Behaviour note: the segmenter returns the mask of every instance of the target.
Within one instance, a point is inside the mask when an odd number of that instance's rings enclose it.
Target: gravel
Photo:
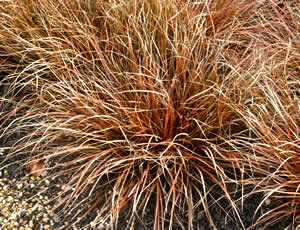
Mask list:
[[[7,230],[15,230],[46,229],[53,229],[55,225],[55,214],[51,211],[51,207],[49,199],[45,192],[41,192],[34,194],[34,188],[36,185],[37,181],[41,180],[41,178],[29,177],[24,177],[20,180],[12,179],[7,170],[5,169],[0,172],[0,211],[1,209],[0,218],[0,229]],[[45,190],[48,185],[47,184],[46,180],[41,184],[40,188]]]
[[[56,192],[61,191],[61,185],[54,184],[55,181],[48,178],[30,176],[25,174],[25,170],[21,168],[18,169],[19,164],[14,164],[10,163],[0,171],[0,230],[38,230],[67,229],[68,223],[61,224],[57,215],[52,210],[55,201],[49,197],[49,188],[54,185],[56,188]],[[4,158],[3,149],[0,148],[0,163]]]

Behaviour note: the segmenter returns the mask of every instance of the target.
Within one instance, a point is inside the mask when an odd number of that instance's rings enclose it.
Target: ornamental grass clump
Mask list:
[[[299,129],[298,125],[300,120],[299,113],[299,105],[296,91],[288,88],[289,83],[280,81],[275,84],[273,79],[265,79],[267,84],[260,84],[259,90],[254,90],[256,97],[252,99],[255,103],[252,108],[245,113],[245,117],[251,130],[254,141],[253,143],[245,143],[248,147],[248,152],[253,152],[252,156],[248,154],[244,162],[250,162],[247,171],[252,171],[256,176],[244,181],[239,181],[242,183],[255,185],[255,189],[244,196],[247,197],[257,193],[263,194],[263,198],[257,208],[256,213],[258,219],[253,223],[252,227],[262,224],[266,224],[270,225],[278,222],[285,218],[290,218],[292,226],[296,226],[296,222],[299,223],[300,203],[300,150]],[[262,212],[260,208],[265,205],[270,207]],[[299,87],[299,83],[296,83],[297,87]],[[246,167],[247,163],[243,163]],[[283,93],[282,89],[285,89]]]
[[[246,187],[250,184],[254,185],[253,190],[242,196],[239,200],[251,199],[252,194],[263,194],[262,199],[255,212],[257,217],[249,229],[263,225],[268,227],[288,217],[292,223],[291,226],[295,226],[299,223],[300,203],[299,188],[300,180],[300,160],[299,120],[299,100],[296,89],[299,88],[299,82],[294,85],[290,84],[290,80],[284,81],[280,78],[276,82],[272,79],[265,77],[257,85],[252,88],[253,92],[251,102],[246,108],[239,108],[242,115],[249,128],[249,137],[248,142],[238,136],[234,143],[239,143],[243,148],[245,153],[239,159],[239,164],[243,165],[245,171],[254,175],[238,182]],[[265,209],[260,208],[267,205]]]
[[[253,87],[252,104],[248,106],[248,109],[242,112],[248,127],[250,128],[253,141],[244,144],[248,149],[248,153],[252,152],[254,154],[248,154],[243,164],[247,169],[247,171],[252,171],[256,176],[246,181],[239,181],[246,184],[251,183],[255,185],[255,189],[250,193],[245,196],[249,196],[254,193],[260,193],[265,194],[255,213],[262,212],[259,208],[268,203],[270,207],[258,215],[259,218],[253,223],[253,227],[262,223],[270,225],[288,217],[292,221],[292,226],[296,226],[296,221],[299,225],[300,203],[300,166],[300,152],[299,125],[300,121],[299,110],[299,92],[300,82],[293,78],[293,74],[280,76],[277,80],[266,77],[255,87]]]
[[[251,162],[255,162],[250,168],[263,177],[252,178],[258,189],[256,192],[264,192],[264,198],[258,208],[262,206],[268,201],[273,205],[268,211],[261,214],[254,225],[258,225],[262,223],[276,223],[289,216],[294,226],[299,225],[300,203],[300,131],[299,126],[300,122],[299,91],[300,86],[299,75],[299,65],[300,61],[298,36],[300,27],[299,20],[299,8],[291,1],[280,5],[272,4],[263,8],[259,15],[263,15],[261,21],[265,28],[266,32],[263,37],[254,31],[259,31],[260,26],[256,27],[251,34],[259,44],[264,53],[260,56],[260,62],[266,64],[262,69],[266,76],[258,82],[256,86],[252,88],[251,104],[247,109],[245,117],[248,126],[254,134],[253,136],[257,138],[254,144],[249,144],[249,150],[254,152]]]
[[[247,142],[239,138],[235,141],[244,147],[247,154],[243,154],[244,160],[240,159],[247,172],[251,172],[253,176],[239,182],[245,186],[251,184],[255,185],[254,189],[240,199],[245,199],[256,193],[263,194],[263,198],[256,210],[257,219],[253,220],[252,228],[265,225],[266,229],[274,223],[278,223],[284,219],[289,218],[292,223],[291,228],[299,226],[300,202],[300,141],[299,90],[300,86],[299,75],[299,65],[300,61],[299,48],[299,42],[296,38],[299,31],[299,10],[292,1],[288,3],[277,5],[273,3],[261,8],[258,12],[261,24],[253,27],[249,34],[253,38],[257,46],[252,48],[257,50],[257,64],[256,71],[260,74],[251,76],[254,80],[251,86],[251,91],[242,107],[238,108],[249,130],[249,138]],[[261,207],[266,205],[269,207],[262,211]],[[263,28],[265,33],[259,33]]]
[[[23,136],[11,149],[8,158],[21,156],[25,166],[38,162],[45,163],[49,176],[68,176],[68,182],[56,203],[55,209],[62,209],[61,214],[70,217],[72,222],[76,223],[89,214],[94,212],[94,227],[106,223],[116,227],[123,208],[127,207],[129,224],[133,226],[138,219],[144,220],[148,207],[153,207],[153,222],[143,225],[156,229],[172,228],[175,223],[185,229],[193,229],[198,226],[197,215],[204,211],[211,226],[216,228],[211,208],[212,204],[233,211],[230,215],[244,229],[238,200],[234,195],[237,190],[244,190],[250,186],[256,186],[254,192],[259,192],[261,188],[257,182],[261,172],[258,167],[273,161],[263,154],[263,162],[257,162],[255,157],[266,148],[272,149],[273,141],[266,142],[270,147],[260,144],[266,140],[259,135],[261,131],[252,121],[261,120],[261,114],[252,103],[258,92],[250,88],[258,85],[268,73],[262,71],[261,56],[256,56],[260,50],[257,32],[258,19],[257,6],[251,1],[169,1],[149,0],[138,1],[104,0],[80,1],[20,0],[1,3],[0,43],[1,73],[6,76],[1,82],[5,87],[5,99],[2,104],[9,104],[13,108],[3,109],[1,120],[1,137],[8,138],[19,131]],[[263,170],[270,179],[258,182],[262,186],[277,186],[276,181],[280,179],[285,186],[290,177],[295,185],[299,179],[294,167],[297,163],[297,156],[291,157],[287,155],[276,159],[278,171]],[[255,142],[255,153],[249,150],[248,139]],[[296,146],[296,133],[286,146]],[[267,127],[273,132],[282,130],[269,123]],[[269,120],[277,106],[263,116]],[[268,107],[272,106],[273,100],[261,99]],[[297,198],[298,188],[292,187],[293,198]],[[229,207],[223,207],[220,201],[225,199]],[[82,203],[88,204],[87,209],[80,210]],[[298,128],[295,114],[293,130]],[[283,111],[288,113],[288,107],[282,107]],[[253,35],[246,34],[253,29]]]

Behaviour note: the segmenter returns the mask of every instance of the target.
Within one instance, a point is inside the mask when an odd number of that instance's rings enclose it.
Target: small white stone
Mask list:
[[[32,212],[33,212],[38,208],[38,204],[35,204],[32,208]]]
[[[38,213],[36,216],[37,220],[38,219],[44,215],[42,213]],[[42,229],[44,228],[39,227]]]
[[[97,226],[99,230],[102,230],[107,229],[107,225],[105,223],[101,223],[101,224]]]
[[[20,183],[18,185],[17,183],[17,188],[20,189],[24,186],[22,185],[24,184]]]
[[[15,220],[17,216],[15,213],[13,213],[10,215],[10,219]]]
[[[43,177],[45,177],[47,175],[47,171],[45,171],[40,175]]]

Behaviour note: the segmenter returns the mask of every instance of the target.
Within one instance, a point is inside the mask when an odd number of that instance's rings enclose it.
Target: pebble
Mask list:
[[[31,227],[35,226],[33,225],[33,221],[31,219],[29,222],[29,227],[33,228]]]
[[[48,197],[44,194],[39,194],[38,197],[32,188],[36,188],[40,179],[41,178],[35,178],[35,180],[31,180],[33,178],[25,177],[19,180],[12,178],[9,174],[8,170],[3,170],[4,178],[2,176],[0,179],[0,230],[31,230],[36,228],[35,224],[43,220],[43,221],[38,229],[53,229],[54,225],[54,216],[51,210],[53,208],[47,204],[50,202]],[[48,218],[43,219],[44,215]],[[42,226],[48,226],[47,228],[41,227]],[[48,184],[47,185],[50,185],[50,181]]]
[[[46,170],[40,175],[43,177],[45,177],[47,175],[47,171]]]
[[[8,170],[5,169],[0,172],[0,230],[31,230],[35,229],[40,230],[62,230],[69,229],[72,223],[62,217],[60,213],[56,213],[52,211],[53,205],[52,200],[64,189],[66,190],[75,189],[67,184],[65,180],[56,182],[58,181],[55,177],[47,178],[27,176],[19,177],[13,177]],[[54,187],[55,192],[51,192]],[[51,191],[47,189],[51,187]]]
[[[23,184],[19,183],[21,184],[17,184],[17,188],[20,189],[23,187]]]
[[[9,186],[7,185],[6,184],[3,188],[4,191],[7,191]]]

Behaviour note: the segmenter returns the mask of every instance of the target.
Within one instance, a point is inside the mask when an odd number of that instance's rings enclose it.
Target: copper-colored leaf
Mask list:
[[[45,171],[45,163],[43,162],[37,161],[33,161],[35,162],[30,162],[27,164],[26,165],[25,170],[27,174],[31,174],[32,176],[37,177],[44,173]]]

